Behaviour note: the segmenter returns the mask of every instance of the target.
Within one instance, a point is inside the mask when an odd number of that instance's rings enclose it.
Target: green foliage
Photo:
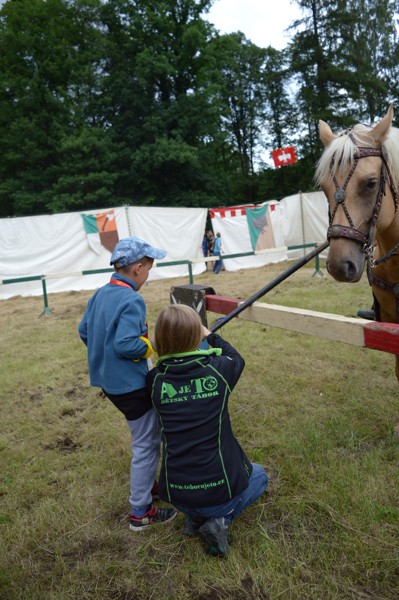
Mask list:
[[[90,208],[114,206],[114,187],[117,177],[114,167],[117,159],[117,152],[108,132],[100,127],[86,127],[77,134],[60,141],[57,164],[52,169],[54,183],[48,194],[48,199],[46,205],[52,212],[61,212],[69,210],[75,206],[79,207],[84,206]]]
[[[100,37],[93,21],[95,16],[94,9],[100,5],[99,1],[73,3],[58,0],[7,3],[1,11],[0,30],[0,63],[2,81],[0,99],[0,135],[2,142],[2,153],[0,202],[13,206],[13,214],[35,214],[39,212],[48,212],[65,206],[65,199],[52,200],[52,187],[57,188],[57,165],[62,163],[62,177],[67,177],[69,164],[63,160],[62,149],[66,137],[75,136],[87,124],[95,122],[92,97],[98,93],[96,70],[99,64],[98,44]],[[77,202],[72,194],[71,205]]]
[[[286,49],[259,48],[238,32],[221,36],[205,18],[213,0],[7,0],[0,11],[0,216],[24,215],[132,204],[215,206],[261,201],[311,189],[314,165],[321,152],[317,124],[320,117],[337,127],[382,116],[391,100],[397,98],[398,43],[396,26],[397,4],[395,0],[350,2],[299,0],[304,17],[292,25],[293,37]],[[271,150],[293,144],[300,160],[296,166],[276,171],[268,165]]]
[[[363,122],[371,122],[385,114],[388,105],[397,95],[393,90],[398,62],[397,44],[398,40],[395,22],[397,18],[397,3],[393,0],[377,2],[368,0],[347,2],[324,0],[317,2],[313,0],[300,0],[300,4],[305,14],[297,24],[303,27],[294,36],[290,49],[292,70],[299,82],[297,98],[302,111],[307,117],[305,123],[314,125],[309,129],[309,143],[313,145],[317,142],[317,118],[329,121],[333,126],[349,126],[356,120]]]

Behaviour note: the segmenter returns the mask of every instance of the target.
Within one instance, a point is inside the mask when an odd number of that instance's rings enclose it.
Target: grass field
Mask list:
[[[77,326],[91,292],[49,294],[50,317],[40,317],[44,299],[18,297],[0,302],[1,485],[1,544],[0,595],[1,600],[313,600],[354,599],[398,600],[399,594],[399,497],[398,488],[399,442],[392,437],[392,428],[399,419],[399,396],[392,355],[234,319],[220,331],[244,356],[247,366],[229,404],[234,431],[251,460],[262,463],[271,478],[268,492],[231,525],[233,540],[230,556],[224,561],[206,556],[200,541],[182,536],[182,514],[173,523],[136,534],[128,531],[128,475],[130,460],[129,434],[123,417],[99,391],[89,386],[85,349],[77,334]],[[261,301],[351,316],[371,305],[371,294],[366,279],[355,285],[338,284],[329,277],[312,277],[313,265],[307,265],[272,291]],[[288,267],[283,263],[254,270],[197,276],[194,283],[213,286],[218,294],[247,298]],[[188,283],[186,278],[147,283],[142,292],[147,303],[150,331],[161,308],[169,303],[170,287]]]

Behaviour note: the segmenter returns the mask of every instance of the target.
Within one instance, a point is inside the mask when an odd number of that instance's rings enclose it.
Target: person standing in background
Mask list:
[[[202,249],[204,257],[207,258],[209,255],[209,243],[207,233],[205,230],[204,235],[202,242]],[[208,270],[208,263],[206,260],[205,264],[206,266],[206,270]]]
[[[222,250],[222,241],[220,232],[217,232],[213,247],[213,255],[219,258],[214,262],[213,267],[213,272],[218,275],[222,267],[222,260],[221,256]]]
[[[210,230],[208,230],[206,236],[207,234],[208,243],[208,247],[209,255],[212,255],[214,246],[215,237],[212,231]]]

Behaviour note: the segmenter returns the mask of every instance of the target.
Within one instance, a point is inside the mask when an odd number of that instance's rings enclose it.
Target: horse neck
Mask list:
[[[399,242],[399,212],[397,209],[389,225],[383,229],[379,229],[377,224],[376,236],[377,250],[374,257],[378,258],[382,257],[394,249],[394,252],[389,259],[380,264],[377,268],[377,272],[388,280],[395,283],[399,282],[399,247],[395,249],[395,247]],[[394,202],[391,197],[384,199],[389,202]]]
[[[384,197],[382,209],[377,220],[376,233],[377,242],[383,252],[386,253],[399,242],[399,210],[394,210],[394,201],[391,192]]]

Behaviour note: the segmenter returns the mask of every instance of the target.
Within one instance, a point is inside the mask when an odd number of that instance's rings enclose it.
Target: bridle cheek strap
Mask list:
[[[344,237],[356,241],[362,244],[364,248],[364,252],[369,256],[372,247],[374,231],[381,207],[383,197],[386,193],[386,183],[388,178],[390,188],[392,193],[396,213],[398,206],[397,190],[394,185],[387,163],[385,148],[370,148],[358,147],[354,156],[354,163],[350,170],[342,187],[340,187],[332,170],[333,158],[331,162],[331,176],[335,186],[336,190],[334,197],[336,204],[331,214],[330,208],[329,210],[329,227],[327,231],[327,239]],[[346,188],[357,166],[358,162],[362,157],[381,157],[382,161],[380,176],[380,184],[373,212],[368,236],[364,234],[356,228],[345,203],[346,195]],[[341,205],[350,226],[338,225],[340,224],[332,225],[337,211],[339,205]],[[354,144],[355,142],[353,136],[349,134]]]

